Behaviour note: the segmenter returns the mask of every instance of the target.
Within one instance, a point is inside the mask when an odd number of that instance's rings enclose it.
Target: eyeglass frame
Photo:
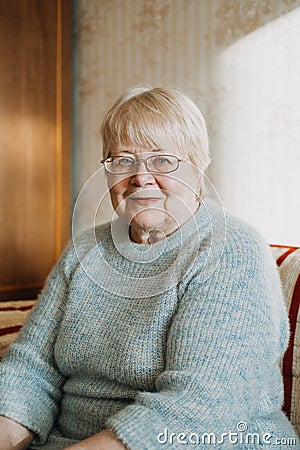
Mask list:
[[[125,158],[127,157],[133,160],[135,164],[135,169],[131,171],[127,172],[118,173],[109,171],[106,166],[106,161],[112,162],[113,158],[114,157],[111,157],[104,159],[100,161],[104,166],[105,170],[109,173],[113,175],[124,175],[132,173],[135,173],[136,169],[136,168],[141,162],[145,163],[145,166],[147,170],[147,172],[158,174],[166,174],[171,173],[177,170],[178,170],[180,161],[181,162],[185,162],[189,160],[185,158],[180,158],[175,155],[165,154],[160,154],[158,155],[152,155],[146,158],[137,158],[133,156],[118,155],[115,157],[119,158],[123,157]],[[161,172],[153,170],[148,169],[148,160],[156,156],[169,156],[173,157],[177,159],[177,167],[167,172]]]

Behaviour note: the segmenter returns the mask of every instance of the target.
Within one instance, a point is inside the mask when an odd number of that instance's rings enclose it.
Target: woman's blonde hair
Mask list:
[[[151,149],[162,149],[168,151],[176,150],[185,156],[202,171],[206,169],[210,162],[207,130],[204,118],[196,104],[178,88],[172,87],[165,88],[144,86],[139,86],[130,89],[116,101],[106,115],[102,123],[101,132],[103,147],[103,155],[104,159],[108,158],[118,146],[134,144]]]

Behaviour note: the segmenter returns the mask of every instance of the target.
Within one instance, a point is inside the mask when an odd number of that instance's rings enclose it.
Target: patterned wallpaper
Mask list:
[[[213,33],[213,37],[216,44],[222,48],[231,44],[236,40],[253,32],[262,26],[275,19],[288,13],[300,5],[300,0],[223,0],[215,2],[215,24]]]
[[[284,202],[289,223],[297,224],[300,218],[294,207],[298,178],[293,172],[299,163],[298,150],[299,140],[296,136],[296,125],[300,120],[297,106],[300,102],[298,56],[300,52],[297,35],[300,28],[299,13],[300,0],[74,0],[73,121],[73,193],[74,201],[86,181],[98,169],[101,152],[99,137],[99,126],[104,113],[116,97],[129,87],[137,84],[176,85],[184,89],[196,102],[204,114],[208,124],[213,162],[209,174],[226,207],[258,228],[271,243],[299,244],[298,227],[290,225],[288,231],[277,204]],[[81,229],[92,225],[92,218],[101,221],[107,220],[111,214],[104,176],[96,175],[85,187],[76,216]],[[278,189],[278,171],[284,169],[283,182]],[[289,158],[284,160],[283,150],[287,147]],[[292,173],[285,185],[287,172]],[[250,175],[255,169],[255,182]],[[247,127],[250,123],[251,137]]]
[[[74,182],[73,187],[74,201],[84,183],[99,166],[98,162],[101,157],[98,129],[103,115],[109,105],[127,88],[136,84],[169,85],[179,86],[192,96],[205,114],[209,107],[206,92],[210,74],[211,42],[208,38],[209,23],[211,23],[212,5],[211,0],[77,0],[74,4],[74,60],[73,71],[74,75],[73,118],[73,148],[74,152],[73,165]],[[92,192],[86,195],[81,207],[80,220],[83,227],[87,225],[91,209],[96,207],[97,198],[102,196],[106,186],[103,177],[99,182],[99,187],[96,194]],[[109,200],[105,197],[104,205],[99,208],[98,215],[102,221],[110,216]]]

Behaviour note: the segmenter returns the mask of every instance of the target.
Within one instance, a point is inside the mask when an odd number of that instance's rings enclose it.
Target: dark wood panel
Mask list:
[[[0,67],[1,73],[0,96],[0,150],[1,154],[0,175],[1,224],[0,233],[0,292],[8,298],[18,298],[18,291],[23,292],[42,285],[47,274],[52,267],[67,239],[69,230],[69,133],[70,125],[70,45],[70,1],[14,0],[0,0]]]

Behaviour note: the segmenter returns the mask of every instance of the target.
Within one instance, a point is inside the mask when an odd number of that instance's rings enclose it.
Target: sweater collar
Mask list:
[[[187,221],[174,232],[164,239],[148,245],[136,243],[130,240],[129,233],[129,225],[118,218],[111,223],[111,234],[114,245],[118,252],[127,259],[137,262],[143,263],[149,263],[155,260],[164,253],[169,252],[183,245],[189,245],[191,238],[197,242],[201,242],[201,235],[206,231],[208,227],[213,228],[213,216],[215,216],[217,206],[209,200],[204,199],[196,213],[191,216]]]

